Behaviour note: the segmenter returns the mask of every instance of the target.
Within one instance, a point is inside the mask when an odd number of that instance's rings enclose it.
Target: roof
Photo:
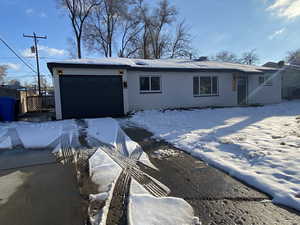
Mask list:
[[[118,58],[100,58],[98,59],[74,59],[62,61],[54,62],[48,62],[47,65],[50,71],[52,72],[53,68],[57,67],[80,68],[91,68],[114,69],[143,70],[154,70],[159,71],[163,70],[178,71],[209,71],[232,72],[255,73],[274,72],[279,69],[273,68],[265,67],[232,63],[212,61],[182,60],[184,59],[140,59]]]

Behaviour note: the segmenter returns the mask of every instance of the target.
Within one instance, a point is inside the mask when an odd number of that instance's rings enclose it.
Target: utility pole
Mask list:
[[[40,97],[41,95],[41,91],[40,74],[39,61],[38,48],[38,44],[37,46],[38,39],[47,39],[47,36],[37,36],[35,32],[33,32],[33,35],[27,35],[23,34],[23,37],[30,38],[32,38],[34,41],[34,48],[36,59],[37,70],[38,80],[38,91]]]

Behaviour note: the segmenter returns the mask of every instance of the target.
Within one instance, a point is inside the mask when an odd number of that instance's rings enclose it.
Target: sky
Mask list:
[[[178,20],[184,19],[189,26],[192,34],[193,44],[199,53],[199,55],[207,56],[211,56],[220,51],[226,50],[241,55],[243,52],[255,49],[260,59],[259,63],[263,64],[268,61],[278,61],[284,59],[289,51],[300,48],[300,0],[228,0],[224,1],[216,0],[172,0],[171,2],[176,6],[179,12]],[[51,79],[51,75],[46,66],[46,61],[55,61],[70,58],[68,51],[69,48],[68,39],[73,36],[72,29],[68,19],[61,10],[57,8],[56,0],[0,0],[0,6],[1,10],[0,19],[0,37],[2,38],[35,69],[36,65],[35,60],[29,49],[33,44],[33,40],[28,38],[24,38],[23,34],[31,34],[34,32],[42,36],[46,35],[48,39],[39,41],[41,72],[46,78]],[[12,53],[4,44],[0,42],[0,65],[8,65],[9,69],[8,71],[7,80],[15,79],[19,79],[25,82],[33,82],[37,75],[27,67],[18,59]],[[84,57],[96,57],[90,54],[84,49]]]

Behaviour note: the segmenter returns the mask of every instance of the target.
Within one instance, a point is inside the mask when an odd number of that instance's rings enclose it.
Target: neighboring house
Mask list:
[[[293,65],[295,66],[289,65],[284,65],[284,61],[282,61],[278,63],[273,62],[269,62],[263,65],[266,67],[278,68],[280,71],[282,78],[282,98],[288,99],[299,98],[300,98],[300,63],[299,66]]]
[[[56,115],[58,119],[112,116],[120,116],[132,111],[155,109],[182,108],[216,106],[234,106],[252,104],[268,104],[281,102],[281,79],[280,74],[276,74],[277,69],[271,68],[211,61],[183,60],[151,60],[116,58],[109,58],[105,59],[82,59],[59,62],[49,62],[47,65],[53,76],[55,93]]]

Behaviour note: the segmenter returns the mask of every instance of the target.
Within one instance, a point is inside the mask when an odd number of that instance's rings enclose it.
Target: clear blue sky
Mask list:
[[[261,65],[267,61],[277,61],[283,59],[288,51],[300,48],[300,0],[228,0],[224,1],[216,0],[172,0],[171,2],[177,7],[180,13],[180,19],[185,18],[191,28],[194,44],[199,50],[200,55],[210,56],[221,50],[226,50],[231,51],[239,55],[245,51],[256,49],[259,56]],[[15,50],[24,55],[28,55],[28,48],[33,44],[31,39],[23,38],[23,33],[30,34],[34,31],[40,35],[47,35],[49,39],[40,41],[41,49],[41,72],[49,77],[49,72],[46,67],[46,61],[57,60],[68,58],[68,38],[72,37],[72,31],[67,17],[62,12],[57,9],[55,0],[1,0],[0,3],[1,12],[0,17],[0,34]],[[13,79],[18,78],[23,80],[32,81],[34,76],[33,72],[22,64],[1,42],[0,45],[0,64],[6,64],[10,65],[8,79]],[[26,60],[35,67],[35,61],[31,57]],[[88,57],[88,53],[85,50],[84,55]]]

